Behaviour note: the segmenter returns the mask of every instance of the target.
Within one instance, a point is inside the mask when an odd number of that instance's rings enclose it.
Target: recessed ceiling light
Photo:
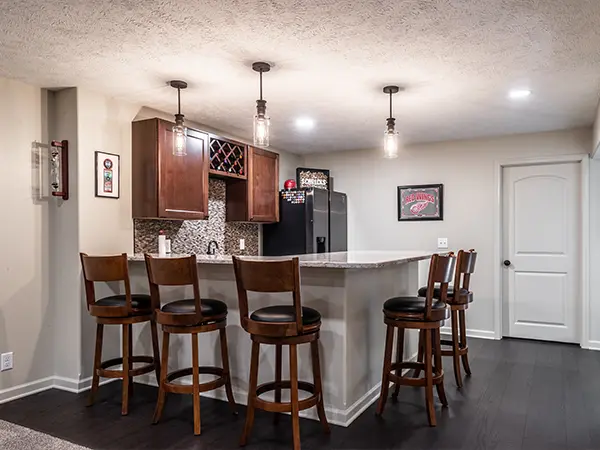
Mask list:
[[[298,129],[303,130],[310,130],[314,128],[315,124],[314,120],[312,118],[306,117],[301,117],[296,119],[295,124]]]
[[[522,99],[526,98],[530,96],[532,92],[528,89],[514,89],[510,91],[508,95],[510,99]]]

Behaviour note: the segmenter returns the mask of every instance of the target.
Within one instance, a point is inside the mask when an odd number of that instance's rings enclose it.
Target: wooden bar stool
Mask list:
[[[468,347],[467,343],[465,311],[473,301],[473,293],[469,290],[470,282],[470,275],[474,273],[477,254],[473,248],[466,252],[462,250],[458,251],[454,284],[458,289],[452,286],[448,287],[447,301],[451,311],[451,318],[452,340],[441,340],[441,344],[452,347],[448,350],[442,349],[442,356],[453,356],[453,364],[456,383],[459,389],[463,386],[460,364],[460,358],[467,376],[471,376],[471,371],[468,360]],[[433,295],[435,299],[440,299],[440,289],[435,287]],[[420,297],[425,296],[427,287],[423,287],[417,292]],[[419,357],[422,357],[423,351],[419,347]],[[420,336],[420,345],[423,339]],[[454,294],[458,291],[458,295]]]
[[[387,326],[382,380],[380,396],[376,414],[381,415],[384,410],[387,398],[390,380],[396,384],[394,396],[397,396],[400,385],[404,385],[425,387],[427,412],[430,426],[436,426],[436,421],[433,397],[433,385],[437,387],[438,397],[444,406],[448,405],[444,389],[440,337],[440,328],[444,320],[448,318],[448,310],[446,303],[448,284],[451,280],[456,261],[453,254],[442,256],[435,254],[431,259],[427,292],[425,297],[395,297],[386,301],[383,308],[384,316],[384,322]],[[424,362],[403,362],[404,333],[406,329],[420,329],[423,335]],[[402,369],[424,369],[424,378],[410,377],[402,374]],[[398,328],[398,337],[397,358],[396,362],[392,364],[392,354],[395,328]],[[434,301],[433,294],[435,282],[440,283],[440,300]],[[434,361],[432,366],[432,352]]]
[[[133,377],[154,371],[159,377],[160,371],[157,330],[156,324],[153,320],[153,310],[150,296],[142,294],[131,294],[127,257],[126,253],[116,256],[90,256],[80,252],[88,312],[96,318],[97,326],[92,384],[89,398],[88,407],[93,404],[95,395],[98,389],[100,377],[111,378],[119,378],[123,379],[122,392],[122,415],[128,415],[129,397],[132,393],[133,383]],[[101,362],[104,325],[122,325],[122,357]],[[153,350],[154,356],[132,356],[132,324],[150,322],[151,328]],[[122,281],[125,287],[125,293],[96,300],[94,282],[115,282]],[[142,366],[134,369],[133,363],[147,363]],[[122,370],[108,368],[122,364]]]
[[[175,301],[168,303],[156,310],[156,322],[162,325],[163,334],[161,372],[159,379],[159,393],[153,421],[154,425],[160,420],[165,402],[167,393],[188,394],[193,395],[194,435],[201,435],[200,392],[212,391],[224,385],[229,403],[234,414],[236,409],[230,378],[226,330],[227,320],[227,304],[218,300],[200,298],[196,256],[176,258],[154,258],[146,253],[145,257],[151,295],[154,305],[161,306],[159,286],[192,286],[194,298]],[[192,367],[168,372],[169,339],[171,334],[191,334],[192,352]],[[198,334],[219,330],[222,362],[223,368],[215,367],[199,366]],[[192,385],[174,383],[176,379],[192,375]],[[200,384],[200,374],[217,375],[216,379]]]
[[[326,433],[330,432],[324,408],[319,356],[319,334],[321,323],[321,314],[312,308],[301,307],[299,262],[298,258],[280,261],[268,261],[264,262],[245,260],[233,257],[239,300],[241,325],[251,335],[252,343],[251,363],[246,422],[240,445],[246,445],[253,425],[255,408],[277,413],[288,412],[292,415],[293,450],[300,450],[299,411],[316,406],[319,418]],[[263,293],[275,293],[292,292],[293,305],[280,305],[267,307],[256,310],[249,316],[247,291]],[[275,381],[258,385],[259,354],[260,344],[275,345],[276,354]],[[313,373],[313,383],[298,381],[297,345],[310,342]],[[282,380],[282,348],[285,345],[289,346],[290,380]],[[291,402],[281,402],[281,389],[290,389]],[[260,399],[261,395],[270,391],[275,391],[275,402]],[[299,401],[299,389],[308,392],[313,395]]]

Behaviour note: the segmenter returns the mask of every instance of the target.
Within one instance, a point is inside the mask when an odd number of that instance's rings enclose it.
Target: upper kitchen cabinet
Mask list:
[[[279,154],[254,147],[248,146],[247,155],[247,180],[230,180],[227,184],[227,221],[246,221],[268,223],[279,222]]]
[[[187,128],[187,156],[173,156],[173,123],[155,118],[132,123],[132,209],[134,218],[195,219],[206,219],[208,215],[208,134]]]

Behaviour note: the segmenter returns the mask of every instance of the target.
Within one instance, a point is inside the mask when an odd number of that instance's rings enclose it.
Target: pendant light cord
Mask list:
[[[260,81],[260,99],[262,102],[263,98],[263,87],[262,80],[263,70],[261,70],[259,71]]]
[[[392,102],[392,95],[393,95],[391,91],[390,92],[390,113],[389,117],[391,118],[393,117]]]

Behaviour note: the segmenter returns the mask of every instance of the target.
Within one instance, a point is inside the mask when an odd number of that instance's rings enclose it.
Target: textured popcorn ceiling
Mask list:
[[[264,90],[272,122],[272,146],[300,153],[374,147],[381,145],[388,105],[380,87],[393,82],[406,86],[406,91],[395,97],[395,116],[407,142],[421,142],[556,129],[592,124],[600,78],[600,0],[374,0],[352,1],[315,0],[115,1],[70,0],[65,1],[0,1],[0,75],[47,87],[81,86],[168,112],[176,111],[176,93],[163,82],[180,77],[191,85],[183,94],[183,111],[189,118],[240,136],[251,137],[251,121],[258,92],[258,77],[249,67],[253,60],[275,62],[276,69],[264,76]],[[509,88],[530,87],[535,93],[528,101],[512,102],[505,97]],[[317,126],[311,133],[295,131],[294,120],[303,114],[315,118]]]

